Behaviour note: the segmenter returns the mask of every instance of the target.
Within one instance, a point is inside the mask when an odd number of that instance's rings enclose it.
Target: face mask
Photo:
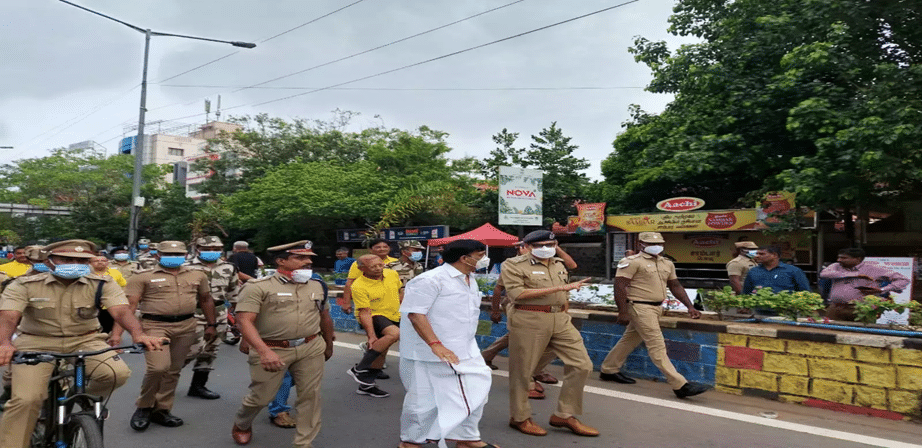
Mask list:
[[[751,251],[746,251],[745,255],[750,258],[754,258],[757,254],[757,251],[755,250],[749,250]]]
[[[62,264],[60,265],[56,265],[52,272],[54,276],[65,279],[75,279],[91,274],[91,267],[87,264]]]
[[[477,262],[475,266],[475,270],[485,269],[489,267],[490,262],[490,258],[486,256],[477,261]]]
[[[35,271],[40,272],[48,272],[51,270],[50,269],[46,264],[42,263],[37,263],[32,266]]]
[[[147,249],[149,246],[145,244],[139,244],[138,247],[143,250],[143,249]]]
[[[166,268],[176,268],[181,266],[185,261],[185,257],[181,255],[175,256],[161,256],[159,263],[162,266]]]
[[[413,261],[419,261],[421,260],[423,256],[422,252],[414,252],[410,255],[409,259]]]
[[[148,252],[151,254],[157,254],[158,252],[157,250],[153,249],[152,249]]]
[[[657,255],[663,252],[664,248],[664,246],[660,245],[653,245],[649,246],[644,246],[643,251],[649,254],[653,255]]]
[[[203,261],[208,262],[213,262],[218,260],[221,256],[222,252],[218,251],[204,251],[199,253],[198,258]]]
[[[536,248],[532,248],[531,252],[535,257],[543,259],[547,259],[553,257],[556,253],[556,247],[538,247]]]
[[[313,274],[312,269],[300,269],[292,271],[292,278],[293,282],[298,283],[307,283],[311,279]]]
[[[119,254],[114,254],[113,258],[118,261],[126,261],[129,259],[129,255],[126,253],[117,253]]]

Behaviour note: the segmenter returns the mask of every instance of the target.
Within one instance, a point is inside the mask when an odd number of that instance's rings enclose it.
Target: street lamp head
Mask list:
[[[234,41],[229,43],[234,46],[236,47],[249,48],[255,48],[257,44],[253,43],[245,42]]]

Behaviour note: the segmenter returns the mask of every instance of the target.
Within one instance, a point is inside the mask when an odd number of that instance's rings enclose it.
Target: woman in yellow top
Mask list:
[[[120,287],[124,288],[128,284],[126,280],[119,270],[109,267],[109,261],[107,257],[103,256],[96,256],[90,262],[94,274],[101,276],[108,275],[113,278]]]

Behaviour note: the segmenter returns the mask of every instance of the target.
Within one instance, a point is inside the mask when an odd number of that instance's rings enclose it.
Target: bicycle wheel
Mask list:
[[[88,415],[83,415],[80,414],[71,416],[65,431],[66,442],[68,447],[77,448],[104,448],[103,437],[99,426],[94,418]]]

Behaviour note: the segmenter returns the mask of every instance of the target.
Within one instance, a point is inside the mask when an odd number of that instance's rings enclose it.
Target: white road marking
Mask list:
[[[830,429],[757,416],[718,409],[678,401],[674,401],[627,393],[591,386],[585,386],[584,391],[593,394],[663,407],[765,426],[780,429],[825,437],[887,448],[922,448],[922,445],[908,443]],[[333,342],[336,346],[359,350],[358,344],[339,342]],[[500,370],[494,370],[492,375],[508,378],[508,371]],[[399,352],[390,351],[389,355],[399,356]],[[560,383],[551,386],[560,387]]]

